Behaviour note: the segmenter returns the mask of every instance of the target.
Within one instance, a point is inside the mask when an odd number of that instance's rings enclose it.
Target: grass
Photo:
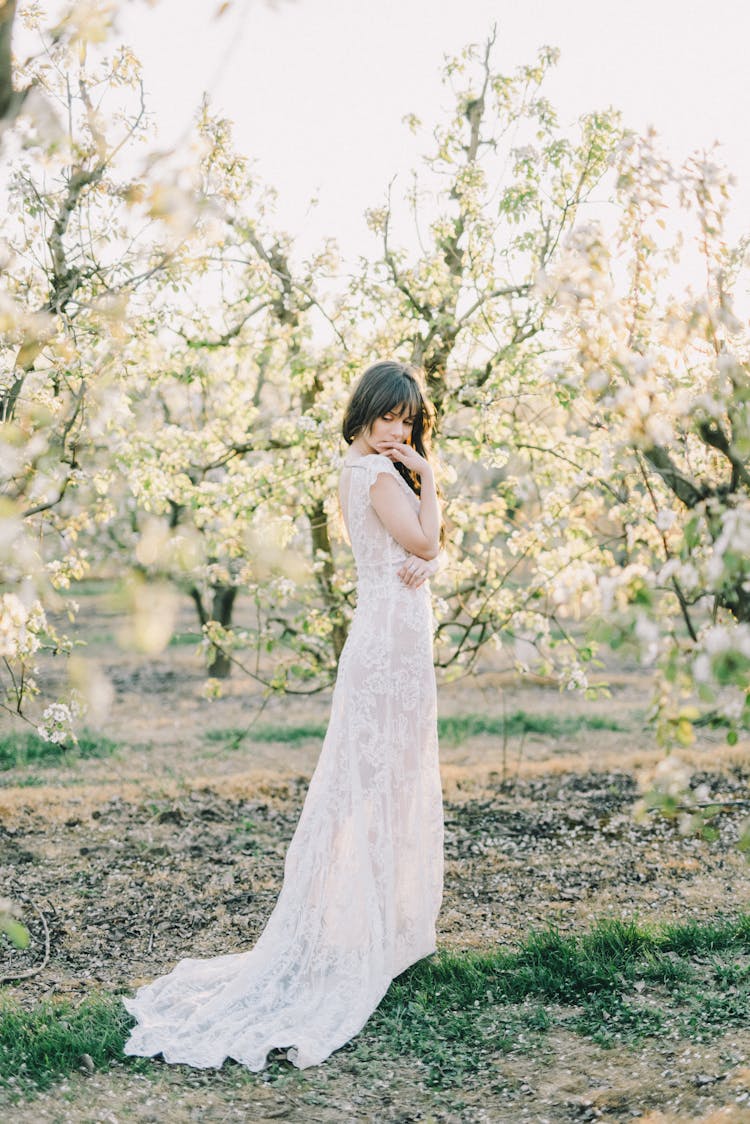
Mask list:
[[[21,777],[13,778],[13,788],[22,788],[43,787],[49,783],[49,777],[36,773],[26,773]]]
[[[117,750],[119,744],[106,737],[85,730],[79,735],[78,744],[69,746],[58,743],[46,741],[35,733],[15,732],[0,736],[0,772],[31,765],[42,766],[51,766],[68,763],[74,760],[108,757]]]
[[[264,724],[254,725],[244,729],[234,728],[227,728],[208,731],[205,735],[207,741],[227,743],[230,747],[235,748],[245,740],[256,742],[274,742],[293,744],[310,739],[321,740],[325,735],[327,727],[325,724],[305,723],[295,726]]]
[[[71,593],[77,597],[82,596],[94,596],[114,592],[121,588],[122,583],[120,578],[86,578],[74,582],[71,587]]]
[[[551,737],[570,736],[583,730],[599,730],[622,731],[626,728],[620,723],[605,716],[583,714],[570,716],[538,715],[519,710],[505,716],[495,717],[476,714],[438,718],[438,736],[443,741],[456,745],[471,737],[486,735],[501,737],[514,737],[530,734]],[[295,726],[275,724],[257,724],[244,729],[230,728],[213,730],[206,733],[206,739],[213,742],[222,742],[236,749],[244,740],[256,742],[276,742],[293,744],[310,739],[321,740],[326,734],[327,724],[306,723]]]
[[[750,999],[750,966],[734,960],[750,953],[750,915],[732,921],[670,925],[658,929],[612,920],[601,920],[588,934],[564,935],[552,928],[531,933],[516,951],[442,953],[417,965],[395,981],[364,1033],[361,1049],[378,1047],[400,1057],[408,1053],[427,1067],[429,1085],[453,1087],[492,1069],[493,1059],[520,1041],[533,1049],[555,1025],[590,1038],[605,1048],[620,1043],[635,1045],[644,1039],[664,1034],[705,1042],[733,1027],[746,1025]]]
[[[78,1069],[87,1054],[96,1069],[105,1068],[108,1063],[122,1055],[122,1047],[132,1020],[117,997],[105,995],[87,999],[76,1007],[66,1001],[44,999],[30,1009],[8,999],[0,999],[0,1086],[22,1094],[48,1088],[55,1079]]]
[[[187,632],[177,632],[173,633],[169,641],[168,647],[177,647],[189,645],[198,645],[203,639],[202,633],[189,631]]]
[[[588,933],[566,935],[553,928],[534,931],[515,949],[439,953],[404,972],[394,983],[364,1030],[343,1050],[349,1069],[397,1058],[415,1064],[432,1088],[455,1089],[491,1079],[498,1055],[511,1051],[543,1049],[546,1034],[556,1028],[571,1031],[606,1047],[637,1044],[658,1036],[703,1042],[746,1024],[750,1000],[750,914],[734,919],[647,927],[636,923],[602,919]],[[0,1085],[20,1095],[52,1084],[59,1077],[80,1067],[83,1054],[99,1069],[118,1059],[132,1021],[115,995],[85,999],[77,1008],[61,1001],[43,1000],[31,1009],[11,1000],[0,1001]],[[275,1081],[289,1066],[275,1061],[262,1079]],[[152,1064],[141,1059],[126,1061],[146,1072]]]
[[[516,737],[528,734],[550,737],[561,737],[570,736],[583,730],[597,730],[624,731],[622,724],[608,717],[590,714],[563,716],[551,714],[530,714],[522,709],[503,716],[492,716],[473,714],[440,718],[438,722],[439,738],[457,745],[469,737],[484,735],[503,737]]]

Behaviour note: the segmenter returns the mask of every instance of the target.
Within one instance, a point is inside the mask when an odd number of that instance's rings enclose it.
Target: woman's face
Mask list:
[[[411,436],[415,418],[408,405],[401,405],[374,420],[369,430],[364,432],[362,436],[372,452],[383,453],[395,442],[411,444]]]

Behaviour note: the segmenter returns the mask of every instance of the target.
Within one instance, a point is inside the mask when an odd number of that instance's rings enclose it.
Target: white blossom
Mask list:
[[[655,519],[657,529],[663,532],[668,531],[674,524],[677,518],[677,514],[673,509],[663,508],[657,512]]]

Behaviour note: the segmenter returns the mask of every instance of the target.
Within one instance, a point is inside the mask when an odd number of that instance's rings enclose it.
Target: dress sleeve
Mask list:
[[[400,479],[400,476],[392,461],[388,457],[383,454],[378,454],[367,457],[364,461],[367,477],[367,482],[368,494],[370,488],[374,485],[379,475],[383,473]]]

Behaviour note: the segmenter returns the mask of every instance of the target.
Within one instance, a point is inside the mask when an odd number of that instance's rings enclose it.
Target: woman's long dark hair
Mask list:
[[[405,406],[414,419],[410,443],[419,454],[429,460],[430,434],[434,425],[434,411],[424,392],[422,378],[417,368],[392,360],[378,361],[368,367],[355,386],[344,413],[342,430],[345,441],[350,445],[359,434],[369,429],[375,420],[389,412]],[[408,470],[401,462],[393,461],[395,468],[418,496],[421,488],[419,477]]]

